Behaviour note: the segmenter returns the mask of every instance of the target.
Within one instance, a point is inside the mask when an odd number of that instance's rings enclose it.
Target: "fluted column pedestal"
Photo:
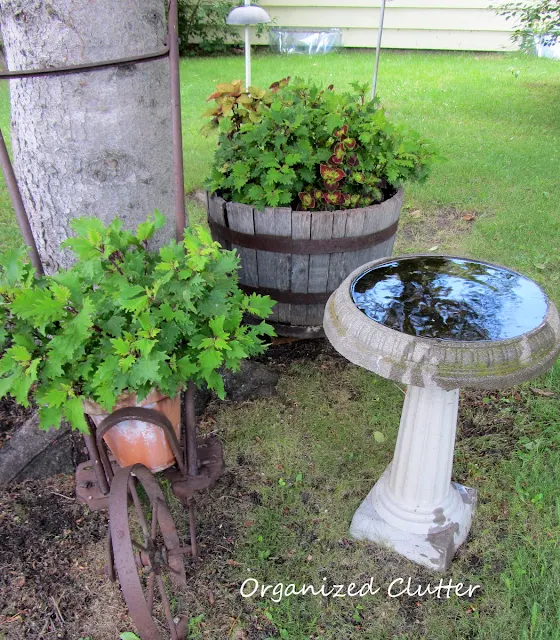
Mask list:
[[[350,532],[354,537],[384,544],[413,561],[439,571],[447,569],[457,549],[467,539],[476,502],[476,491],[451,481],[458,408],[459,390],[446,391],[441,389],[409,386],[406,394],[395,452],[393,460],[356,512],[352,521]]]

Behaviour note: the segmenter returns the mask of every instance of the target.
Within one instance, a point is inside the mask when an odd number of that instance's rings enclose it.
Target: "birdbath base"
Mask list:
[[[551,367],[560,353],[560,318],[555,307],[534,282],[508,269],[487,263],[457,257],[428,255],[386,258],[363,265],[350,274],[330,297],[325,310],[324,333],[336,350],[352,362],[385,378],[408,385],[393,460],[355,514],[351,526],[351,535],[386,545],[413,561],[435,570],[446,571],[458,547],[467,539],[476,505],[476,491],[451,482],[460,388],[497,389],[512,386],[533,378]]]
[[[459,391],[409,386],[406,394],[395,452],[393,460],[355,513],[350,530],[355,538],[371,540],[388,546],[411,560],[434,570],[446,571],[457,549],[466,539],[469,532],[476,503],[476,490],[451,482],[451,477],[458,408]]]

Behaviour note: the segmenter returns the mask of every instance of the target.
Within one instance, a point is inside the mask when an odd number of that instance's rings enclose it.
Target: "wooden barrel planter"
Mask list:
[[[350,272],[366,262],[391,255],[403,200],[402,188],[392,197],[380,204],[364,208],[335,211],[293,211],[289,208],[265,208],[263,212],[249,205],[228,202],[215,194],[208,197],[208,218],[213,238],[229,249],[236,249],[240,257],[240,286],[247,292],[268,295],[278,302],[269,321],[275,326],[279,335],[299,337],[322,336],[322,322],[325,304],[331,294]]]

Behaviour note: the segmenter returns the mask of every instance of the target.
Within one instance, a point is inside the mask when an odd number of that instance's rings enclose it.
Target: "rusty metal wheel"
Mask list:
[[[183,554],[190,553],[190,547],[181,545],[167,502],[153,474],[143,465],[137,464],[117,471],[112,481],[109,502],[110,530],[115,566],[121,589],[132,619],[143,640],[184,640],[183,622],[174,618],[167,589],[186,587],[186,577]]]

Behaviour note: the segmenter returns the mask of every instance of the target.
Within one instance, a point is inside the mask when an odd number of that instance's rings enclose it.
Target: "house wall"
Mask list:
[[[483,0],[388,0],[385,13],[382,46],[386,48],[454,50],[489,51],[513,50],[517,48],[510,40],[512,25],[488,7],[493,3]],[[319,28],[338,27],[343,29],[343,42],[345,47],[375,47],[381,2],[376,0],[260,0],[260,4],[275,19],[278,26]]]

